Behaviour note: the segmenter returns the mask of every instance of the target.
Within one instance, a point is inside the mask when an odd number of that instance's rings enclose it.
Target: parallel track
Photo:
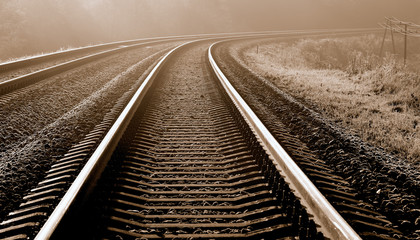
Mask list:
[[[22,68],[26,68],[33,65],[58,59],[75,56],[86,53],[88,55],[32,72],[0,82],[0,95],[3,95],[45,79],[52,76],[95,60],[106,57],[110,55],[147,45],[161,43],[169,41],[173,41],[199,39],[210,37],[217,38],[224,38],[229,37],[234,38],[248,36],[260,36],[296,34],[321,33],[337,32],[336,30],[314,30],[312,31],[278,31],[268,32],[246,33],[216,34],[187,35],[183,36],[160,37],[123,41],[84,47],[66,51],[48,54],[21,60],[10,62],[0,64],[0,73],[8,72]],[[350,33],[364,31],[372,31],[372,29],[349,29],[347,30],[340,30],[339,32]]]
[[[77,48],[64,51],[46,54],[28,58],[2,63],[0,63],[0,72],[7,72],[41,63],[52,60],[57,59],[74,56],[78,54],[85,54],[97,51],[96,52],[125,47],[142,43],[158,41],[176,40],[191,39],[217,35],[218,34],[204,34],[202,35],[192,35],[176,36],[162,37],[148,38],[114,42],[95,45],[84,47]]]
[[[99,59],[115,54],[140,47],[171,41],[188,40],[207,37],[205,36],[216,36],[245,35],[239,33],[237,34],[213,34],[191,35],[179,36],[163,37],[149,38],[115,42],[79,48],[65,51],[42,55],[34,57],[0,64],[0,73],[5,73],[28,68],[34,65],[56,60],[64,60],[62,63],[56,64],[15,77],[0,82],[0,95],[3,95],[45,79],[52,76]],[[71,58],[76,56],[80,56],[75,59],[65,61],[66,58]]]
[[[292,104],[288,103],[280,93],[277,87],[269,81],[262,80],[255,76],[249,74],[249,70],[225,55],[221,54],[227,51],[225,47],[235,43],[228,40],[221,43],[214,47],[214,54],[218,56],[215,61],[222,65],[224,70],[232,77],[232,73],[226,68],[234,69],[241,72],[234,81],[234,85],[240,88],[240,92],[244,93],[244,97],[253,108],[264,123],[276,139],[326,198],[360,235],[364,239],[398,239],[405,235],[396,228],[396,223],[392,221],[381,213],[361,195],[357,191],[348,180],[343,178],[340,174],[335,171],[334,167],[318,157],[316,152],[312,151],[301,141],[297,137],[290,133],[290,126],[286,126],[293,120],[282,122],[281,118],[276,114],[277,108],[270,106],[271,99],[278,99],[278,104],[288,110],[281,110],[292,112]],[[247,88],[252,89],[255,93],[248,93]],[[259,97],[264,89],[264,98]],[[293,109],[295,111],[304,111],[299,108],[299,110]],[[246,81],[242,81],[245,77]]]
[[[138,48],[161,43],[175,40],[159,40],[155,41],[143,42],[132,44],[127,46],[119,47],[95,53],[72,60],[49,67],[17,77],[1,82],[0,83],[0,95],[4,95],[12,92],[27,86],[31,85],[55,75],[86,64],[93,61],[110,56],[111,55]],[[50,60],[47,58],[41,60],[45,61]],[[79,54],[76,50],[73,54]]]
[[[112,184],[114,191],[97,194],[104,205],[94,202],[95,209],[108,209],[104,216],[98,217],[97,221],[110,224],[99,226],[104,238],[123,235],[127,238],[136,238],[144,235],[147,238],[199,237],[203,238],[278,237],[297,237],[322,238],[323,234],[330,236],[345,236],[350,233],[357,235],[342,221],[346,229],[329,226],[316,227],[314,220],[319,217],[311,217],[295,193],[290,188],[265,150],[227,94],[218,87],[210,73],[209,67],[203,68],[204,62],[195,65],[184,62],[191,57],[181,56],[193,51],[191,46],[185,54],[180,52],[172,58],[183,58],[183,66],[192,66],[191,77],[184,79],[176,73],[181,65],[174,59],[156,78],[157,83],[147,95],[139,94],[145,98],[136,114],[126,111],[127,115],[132,115],[133,119],[119,142],[111,160],[111,170],[122,169],[116,173],[106,174],[104,182]],[[52,215],[54,220],[48,220],[37,237],[42,240],[51,234],[57,239],[72,233],[66,226],[66,222],[80,222],[77,216],[64,214],[59,206]],[[103,160],[109,158],[116,140],[109,139],[109,144],[101,151],[101,145],[91,159],[96,157]],[[72,193],[70,199],[75,205],[64,203],[65,207],[72,210],[82,201]],[[90,185],[86,183],[74,188],[82,193],[89,192]],[[105,166],[92,167],[92,171],[96,172]],[[98,216],[92,213],[82,218],[94,222],[87,216]],[[59,219],[54,219],[55,212],[61,212]],[[90,183],[98,177],[88,175]],[[145,82],[144,89],[150,88]],[[55,233],[50,229],[59,229]]]
[[[226,36],[226,37],[238,35],[251,35],[249,34],[258,35],[276,34],[295,33],[300,33],[304,31],[271,31],[273,32],[257,32],[229,33],[211,34],[189,35],[147,38],[113,42],[72,49],[59,52],[51,53],[8,62],[0,63],[0,72],[6,72],[40,63],[51,60],[65,57],[74,56],[72,55],[87,53],[93,51],[100,51],[109,49],[117,47],[122,47],[130,45],[152,41],[177,40],[193,39],[198,38],[217,37]],[[375,29],[349,29],[347,30],[332,30],[335,31],[371,31]],[[314,32],[321,32],[332,31],[330,30],[315,30],[313,31],[305,31],[303,33]]]
[[[255,127],[243,118],[243,109],[238,111],[228,95],[218,88],[208,68],[203,68],[202,72],[191,72],[192,76],[199,74],[201,78],[184,79],[180,84],[179,79],[160,80],[169,74],[171,66],[165,67],[156,79],[157,83],[152,83],[163,63],[161,61],[143,86],[144,91],[137,93],[138,99],[131,103],[133,109],[124,111],[128,117],[116,123],[105,138],[111,133],[108,144],[97,155],[98,148],[89,161],[95,158],[107,161],[116,146],[111,165],[123,171],[112,173],[102,181],[106,183],[112,182],[115,191],[107,197],[111,199],[101,209],[108,205],[112,206],[106,214],[95,220],[108,219],[111,225],[100,225],[100,231],[105,238],[120,235],[136,238],[142,235],[151,238],[199,237],[204,238],[238,238],[242,237],[261,238],[286,237],[319,238],[323,236],[353,239],[358,237],[345,222],[341,223],[345,229],[325,223],[332,216],[319,216],[322,207],[315,207],[293,182],[290,190],[290,176],[285,177],[276,160],[275,151],[260,137],[254,135]],[[102,138],[113,121],[106,120],[53,167],[50,178],[40,184],[20,210],[13,213],[0,232],[0,237],[8,236],[12,239],[24,239],[34,233],[22,232],[19,223],[26,229],[36,229],[48,211],[36,212],[40,209],[52,207],[38,203],[45,201],[55,202],[62,197],[50,198],[49,193],[63,191],[64,180],[83,156],[89,156],[96,145],[92,139]],[[61,218],[52,220],[54,227],[47,223],[36,238],[43,239],[49,234],[68,234],[65,223],[74,220],[74,215],[61,211]],[[96,182],[105,165],[103,161],[90,166],[97,175],[86,175],[88,181]],[[64,203],[71,211],[78,208],[84,197],[75,196],[75,191],[70,202]],[[90,192],[92,186],[85,182],[75,188],[84,195]],[[58,227],[58,232],[44,233]],[[168,89],[178,94],[168,95]],[[122,165],[114,161],[124,159]],[[153,91],[145,92],[154,84]],[[127,219],[138,219],[138,223]],[[121,138],[125,128],[126,134]]]

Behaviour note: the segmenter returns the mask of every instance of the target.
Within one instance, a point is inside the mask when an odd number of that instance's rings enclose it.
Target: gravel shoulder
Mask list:
[[[408,235],[412,234],[413,238],[420,236],[420,204],[419,200],[420,192],[420,174],[417,168],[377,147],[368,144],[324,116],[309,104],[294,97],[286,90],[278,87],[274,83],[258,74],[245,63],[241,57],[241,51],[237,46],[240,42],[235,41],[218,46],[215,50],[216,60],[224,73],[258,115],[267,114],[274,116],[286,126],[288,131],[302,141],[322,159],[334,168],[336,172],[350,182],[359,192],[362,197],[391,219]]]
[[[420,74],[408,65],[404,67],[401,61],[396,57],[387,56],[381,60],[377,54],[377,48],[381,45],[382,36],[370,34],[361,36],[341,37],[330,36],[319,38],[302,38],[289,41],[249,42],[235,46],[245,64],[254,71],[301,101],[311,105],[311,108],[331,119],[341,126],[372,145],[380,147],[420,168],[420,129],[417,125],[420,121]],[[254,51],[258,44],[259,52]],[[414,59],[408,63],[415,64]]]
[[[5,214],[18,205],[24,194],[41,180],[53,162],[62,157],[73,144],[79,142],[95,125],[100,123],[104,116],[114,105],[116,101],[136,83],[143,81],[151,67],[164,53],[180,42],[172,42],[144,47],[108,57],[85,65],[50,78],[39,83],[1,97],[0,102],[0,117],[2,124],[0,131],[0,210],[0,219],[4,218]]]

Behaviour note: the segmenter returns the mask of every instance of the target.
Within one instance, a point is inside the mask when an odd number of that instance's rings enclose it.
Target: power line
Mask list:
[[[385,23],[379,23],[380,26],[385,29],[380,51],[380,56],[382,56],[382,53],[387,30],[390,30],[392,39],[393,49],[394,55],[395,53],[395,46],[393,34],[394,32],[400,34],[404,36],[404,65],[406,64],[407,52],[407,40],[408,36],[413,37],[420,37],[420,25],[410,22],[402,21],[394,17],[385,17]]]

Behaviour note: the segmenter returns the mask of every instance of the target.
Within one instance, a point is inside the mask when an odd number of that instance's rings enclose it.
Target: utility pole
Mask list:
[[[390,32],[391,30],[391,36],[393,48],[393,53],[395,56],[396,53],[394,39],[393,30],[391,27]]]
[[[394,55],[396,53],[395,46],[394,36],[394,32],[398,33],[404,36],[404,65],[406,65],[407,59],[407,54],[408,36],[413,37],[420,37],[420,25],[409,22],[404,22],[397,19],[393,17],[386,17],[385,19],[385,23],[380,23],[379,25],[385,29],[381,45],[379,56],[382,58],[382,54],[384,46],[385,39],[388,28],[390,29],[393,47],[393,51]]]
[[[404,65],[406,65],[407,51],[407,38],[408,34],[407,29],[408,25],[407,23],[403,24],[405,25],[405,29],[404,34],[405,38],[404,39]]]
[[[385,24],[385,29],[382,42],[381,44],[380,53],[379,55],[381,59],[382,57],[383,48],[384,44],[386,35],[388,27],[388,23],[386,26]]]

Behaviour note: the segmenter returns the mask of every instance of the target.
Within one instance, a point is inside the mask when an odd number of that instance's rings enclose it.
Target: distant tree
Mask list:
[[[12,57],[16,57],[21,55],[25,53],[26,49],[21,47],[28,43],[22,35],[24,18],[24,14],[19,9],[19,2],[11,0],[1,0],[0,5],[0,60],[4,61]]]

